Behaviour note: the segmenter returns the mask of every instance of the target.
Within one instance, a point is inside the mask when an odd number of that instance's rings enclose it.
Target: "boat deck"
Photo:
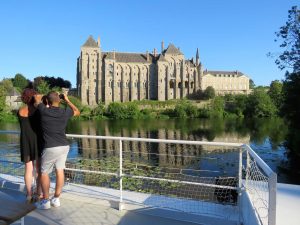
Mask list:
[[[62,205],[58,208],[52,208],[49,210],[36,210],[32,212],[25,217],[25,225],[61,225],[82,224],[121,225],[154,225],[179,225],[212,224],[216,225],[221,224],[234,224],[234,223],[215,218],[215,219],[203,217],[194,217],[191,215],[181,214],[168,210],[148,208],[126,211],[120,211],[108,206],[106,206],[101,202],[93,200],[94,201],[88,201],[86,197],[82,197],[68,193],[69,194],[62,195],[61,200]],[[277,187],[277,225],[283,225],[287,224],[292,225],[298,225],[300,220],[299,208],[300,208],[300,185],[281,184],[279,183]],[[23,202],[25,199],[24,194],[20,192],[7,189],[1,189],[3,190],[18,200]],[[18,220],[14,225],[21,224]],[[179,216],[181,220],[177,220]]]
[[[300,223],[300,212],[299,214],[300,208],[300,185],[295,185],[278,183],[277,186],[277,208],[276,212],[277,214],[276,219],[277,225],[299,225]]]
[[[160,209],[148,208],[126,211],[120,211],[104,205],[100,201],[80,197],[78,195],[67,193],[64,198],[64,194],[61,198],[61,207],[57,208],[52,208],[48,210],[36,210],[28,214],[25,218],[25,225],[60,225],[62,224],[66,225],[87,224],[91,225],[95,224],[108,225],[154,225],[191,225],[200,224],[207,225],[211,224],[218,225],[233,225],[234,223],[216,218],[195,216],[187,214],[183,214],[179,212]],[[6,189],[1,189],[11,196],[20,201],[25,201],[25,197],[23,193],[17,191]],[[18,225],[21,221],[17,221],[12,225]],[[185,218],[190,221],[185,221]],[[195,222],[191,222],[192,219]]]

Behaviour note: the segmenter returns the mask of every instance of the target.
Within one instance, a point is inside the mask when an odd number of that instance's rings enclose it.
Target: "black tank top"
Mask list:
[[[42,142],[43,144],[40,123],[40,117],[38,111],[36,111],[31,115],[27,117],[23,117],[19,115],[18,115],[20,126],[21,131],[20,138],[20,145],[21,161],[24,162],[32,161],[37,159],[40,157],[42,149]]]

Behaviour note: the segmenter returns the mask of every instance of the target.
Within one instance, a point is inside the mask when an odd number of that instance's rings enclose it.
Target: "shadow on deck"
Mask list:
[[[68,194],[66,198],[62,194],[61,201],[61,207],[57,208],[52,208],[48,210],[39,210],[37,209],[29,214],[25,218],[25,225],[71,225],[78,224],[82,225],[87,224],[91,225],[95,224],[100,225],[175,225],[190,225],[201,224],[205,225],[212,224],[216,225],[231,224],[235,224],[220,219],[202,216],[195,216],[188,214],[175,211],[166,210],[162,209],[148,208],[139,209],[127,211],[120,211],[104,205],[96,200],[92,202],[82,198],[76,195]],[[26,198],[22,192],[6,189],[0,189],[16,199],[16,200],[24,202]],[[13,224],[14,225],[20,224],[20,222],[18,221]]]

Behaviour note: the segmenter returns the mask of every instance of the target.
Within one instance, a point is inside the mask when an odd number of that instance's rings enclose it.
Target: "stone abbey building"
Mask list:
[[[161,50],[159,54],[155,48],[152,53],[147,52],[143,53],[109,52],[102,52],[99,37],[97,43],[91,35],[81,48],[81,53],[77,60],[77,89],[78,95],[81,99],[83,104],[94,106],[101,102],[107,104],[111,102],[124,102],[137,100],[150,99],[162,101],[172,99],[180,99],[188,96],[200,90],[205,90],[208,86],[212,86],[218,94],[233,93],[249,93],[249,78],[242,73],[237,71],[212,71],[204,70],[200,61],[198,49],[197,50],[195,59],[186,59],[180,49],[171,44],[165,49],[163,41],[161,44]]]

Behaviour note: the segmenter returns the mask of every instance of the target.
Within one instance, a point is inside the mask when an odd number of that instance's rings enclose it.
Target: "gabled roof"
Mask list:
[[[193,59],[187,59],[189,60],[185,60],[185,63],[189,65],[189,66],[196,67],[195,63],[194,63]]]
[[[108,52],[105,54],[105,58],[108,59],[114,59],[113,54],[113,52]]]
[[[112,59],[116,60],[116,62],[121,62],[130,63],[134,62],[141,63],[154,62],[156,59],[157,58],[153,56],[154,55],[149,53],[149,61],[147,61],[147,56],[146,54],[138,53],[127,53],[115,52],[115,59],[113,56],[113,52],[103,52],[102,55],[103,58]]]
[[[158,60],[156,61],[163,61],[167,62],[167,61],[163,55],[161,54],[160,53]]]
[[[242,72],[238,71],[210,71],[207,70],[203,71],[203,73],[204,75],[209,74],[216,76],[217,75],[232,75],[243,76],[244,74]]]
[[[166,54],[181,55],[183,55],[178,48],[176,48],[173,44],[169,44],[168,48],[163,52]]]
[[[98,46],[97,42],[93,39],[92,35],[90,35],[86,42],[85,41],[84,45],[81,46],[83,47],[87,47],[98,48]]]

